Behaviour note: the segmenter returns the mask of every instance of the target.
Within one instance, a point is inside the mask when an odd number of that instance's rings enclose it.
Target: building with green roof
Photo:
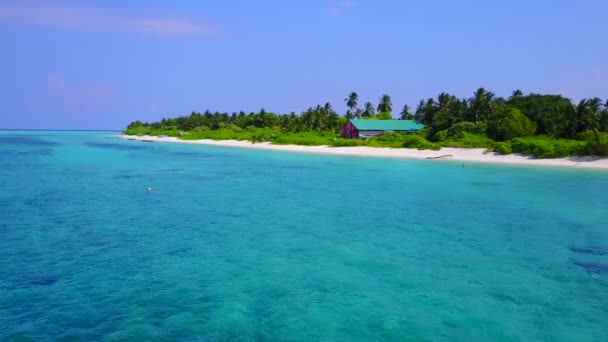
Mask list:
[[[413,120],[370,120],[352,119],[345,123],[341,129],[341,137],[348,139],[357,139],[378,136],[386,132],[413,133],[419,132],[421,130],[425,127],[421,122]]]

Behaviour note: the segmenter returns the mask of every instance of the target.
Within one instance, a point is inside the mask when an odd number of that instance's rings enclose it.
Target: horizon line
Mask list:
[[[0,131],[63,131],[67,132],[72,131],[76,132],[79,131],[104,132],[102,131],[111,132],[120,132],[123,130],[121,129],[63,129],[43,128],[0,128]]]

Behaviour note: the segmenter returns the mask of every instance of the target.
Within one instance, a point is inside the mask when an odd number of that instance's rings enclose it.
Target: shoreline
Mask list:
[[[364,146],[348,147],[313,146],[295,145],[273,145],[268,142],[254,144],[248,141],[228,140],[180,140],[174,137],[136,136],[131,136],[120,134],[121,139],[130,139],[140,141],[146,140],[156,142],[160,142],[229,147],[280,151],[348,156],[394,158],[409,159],[422,159],[435,158],[448,155],[452,157],[439,158],[433,160],[440,160],[498,164],[563,167],[574,168],[608,170],[608,159],[588,156],[550,159],[539,159],[518,154],[500,155],[493,152],[485,153],[485,149],[475,148],[470,149],[462,148],[449,148],[445,147],[438,151],[429,150],[381,148]]]

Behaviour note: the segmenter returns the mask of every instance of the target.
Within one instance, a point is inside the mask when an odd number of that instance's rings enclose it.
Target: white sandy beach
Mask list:
[[[145,140],[159,142],[208,145],[282,151],[350,156],[396,158],[417,159],[425,159],[443,156],[449,156],[444,158],[429,160],[429,162],[446,161],[453,161],[506,164],[562,167],[604,169],[608,170],[608,160],[594,157],[574,157],[554,159],[538,159],[516,154],[508,155],[501,155],[493,153],[484,153],[486,149],[443,148],[439,151],[410,149],[379,148],[362,146],[356,147],[303,146],[299,145],[273,145],[269,143],[252,143],[248,141],[226,140],[219,141],[213,140],[180,140],[174,137],[132,136],[121,135],[122,139]]]

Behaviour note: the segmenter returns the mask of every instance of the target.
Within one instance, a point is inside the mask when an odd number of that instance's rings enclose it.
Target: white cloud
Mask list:
[[[132,33],[159,36],[183,36],[188,35],[213,36],[218,34],[218,30],[214,26],[202,24],[179,18],[162,18],[127,16],[94,7],[74,4],[63,4],[25,1],[18,2],[0,3],[0,23],[13,24],[46,29],[64,29],[105,32]]]
[[[331,5],[327,10],[328,14],[334,16],[339,16],[343,15],[350,10],[353,6],[353,2],[346,0],[348,1],[344,1]]]

